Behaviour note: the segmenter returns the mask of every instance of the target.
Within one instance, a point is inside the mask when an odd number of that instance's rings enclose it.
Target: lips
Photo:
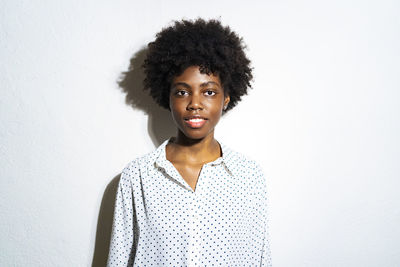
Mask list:
[[[191,128],[200,128],[206,123],[207,119],[203,117],[199,116],[192,116],[184,119],[185,123]]]

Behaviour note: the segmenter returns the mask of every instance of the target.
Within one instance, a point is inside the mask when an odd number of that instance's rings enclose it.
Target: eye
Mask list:
[[[205,90],[205,95],[208,96],[214,96],[216,93],[215,92],[211,90],[207,90],[206,92]]]
[[[177,90],[175,94],[178,96],[184,96],[188,94],[188,92],[184,90]]]

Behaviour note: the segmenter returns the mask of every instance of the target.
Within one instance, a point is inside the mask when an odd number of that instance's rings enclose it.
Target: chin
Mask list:
[[[205,138],[206,137],[208,136],[206,134],[202,134],[198,133],[199,134],[193,133],[185,133],[184,131],[184,135],[189,139],[196,140],[200,140]]]
[[[200,140],[205,138],[211,134],[211,132],[209,131],[203,131],[206,129],[192,129],[188,128],[190,129],[183,129],[182,133],[189,139],[196,140]]]

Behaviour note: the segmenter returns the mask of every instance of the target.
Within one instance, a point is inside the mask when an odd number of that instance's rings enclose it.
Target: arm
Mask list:
[[[261,262],[261,266],[264,267],[271,267],[272,265],[271,257],[270,244],[269,226],[268,201],[267,186],[266,179],[264,173],[260,167],[258,165],[258,173],[261,180],[260,184],[261,188],[261,192],[262,206],[261,211],[263,216],[264,226],[264,231],[263,235],[264,237],[263,242],[263,246]]]
[[[130,170],[128,165],[122,172],[116,196],[113,224],[108,261],[107,264],[108,267],[123,266],[132,266],[133,264],[135,254],[134,247],[134,217],[133,196],[133,192],[129,172]]]
[[[264,267],[271,267],[272,265],[271,257],[270,244],[269,233],[268,222],[268,218],[265,223],[264,238],[263,244],[263,248],[261,262],[261,266]]]

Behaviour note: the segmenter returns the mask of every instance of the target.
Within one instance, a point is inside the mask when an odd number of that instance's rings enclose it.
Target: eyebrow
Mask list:
[[[205,87],[211,84],[212,84],[216,85],[220,87],[221,86],[217,83],[212,81],[207,81],[209,82],[205,82],[201,84],[200,83],[200,87]],[[183,86],[187,88],[191,88],[191,86],[186,83],[182,82],[176,82],[178,83],[174,83],[173,86],[173,87],[178,86]]]
[[[213,84],[219,86],[221,86],[217,83],[212,81],[208,81],[208,82],[203,83],[199,86],[204,87],[208,85]]]

